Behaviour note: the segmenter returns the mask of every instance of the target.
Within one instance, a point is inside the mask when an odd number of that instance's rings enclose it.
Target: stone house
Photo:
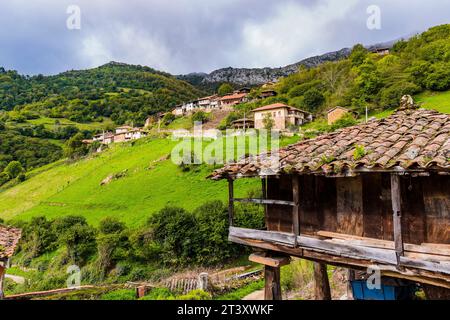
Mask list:
[[[254,115],[254,119],[255,129],[265,129],[264,120],[267,116],[271,117],[274,123],[273,125],[273,129],[282,130],[286,130],[290,124],[291,125],[299,126],[311,121],[312,121],[312,115],[305,111],[280,103],[277,103],[265,106],[253,110]]]

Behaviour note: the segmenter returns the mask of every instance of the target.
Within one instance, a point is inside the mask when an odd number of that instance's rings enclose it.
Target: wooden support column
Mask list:
[[[280,275],[280,267],[274,267],[266,265],[264,266],[265,288],[265,300],[282,300],[281,288]]]
[[[393,215],[393,223],[394,237],[395,249],[397,261],[397,267],[400,263],[400,258],[404,253],[404,248],[402,236],[402,225],[401,202],[401,194],[400,179],[399,175],[395,174],[391,174],[391,192]]]
[[[300,200],[299,191],[299,178],[297,175],[293,175],[292,179],[293,195],[293,201],[294,205],[292,209],[292,211],[293,231],[294,235],[300,235],[300,231],[299,210],[299,198]],[[297,246],[297,238],[295,238],[295,246]]]
[[[280,275],[280,269],[281,267],[290,263],[290,257],[283,255],[274,256],[272,252],[264,252],[262,253],[254,253],[249,256],[249,260],[264,265],[265,289],[265,300],[282,300],[281,288]]]
[[[4,297],[3,285],[5,273],[6,273],[6,269],[5,265],[0,262],[0,299],[1,301]]]
[[[351,287],[351,282],[356,279],[356,275],[355,270],[351,269],[348,269],[347,274],[347,298],[348,300],[352,300],[354,299],[353,294],[352,285]]]
[[[228,214],[229,216],[229,225],[230,227],[233,226],[234,212],[234,198],[233,179],[231,178],[228,179],[229,198]]]
[[[327,270],[327,265],[323,263],[313,262],[314,267],[314,271],[315,293],[315,299],[318,300],[331,300],[331,294],[330,287]]]
[[[267,199],[267,177],[262,177],[261,181],[262,193],[262,199],[265,200]],[[268,217],[267,212],[268,208],[267,204],[264,205],[264,209],[265,225],[266,229],[268,229],[268,225],[269,225],[268,221]]]

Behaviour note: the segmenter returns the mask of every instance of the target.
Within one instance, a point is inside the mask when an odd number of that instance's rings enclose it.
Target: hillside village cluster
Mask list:
[[[265,128],[265,118],[270,117],[273,121],[272,129],[282,131],[288,130],[290,126],[298,127],[307,123],[313,121],[314,117],[312,113],[281,103],[274,103],[251,110],[252,116],[236,120],[232,122],[232,127],[239,130],[252,128],[260,130]],[[188,116],[200,111],[210,113],[215,111],[232,112],[237,105],[258,100],[276,96],[277,92],[270,88],[275,84],[271,82],[262,85],[262,90],[258,97],[254,98],[249,98],[250,88],[242,88],[222,97],[217,94],[199,98],[176,106],[170,113],[177,117],[181,117]],[[96,141],[106,145],[113,143],[125,142],[142,138],[148,135],[148,128],[152,122],[152,118],[148,118],[143,128],[138,128],[131,126],[121,126],[115,129],[115,132],[104,132],[93,137],[93,139],[85,142],[90,143]],[[327,113],[327,118],[328,124],[332,124],[350,111],[345,108],[337,106],[331,109]],[[166,113],[159,113],[158,116],[160,122]]]

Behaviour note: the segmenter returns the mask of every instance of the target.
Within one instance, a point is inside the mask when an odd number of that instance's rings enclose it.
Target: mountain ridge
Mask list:
[[[294,63],[285,66],[277,67],[247,68],[224,67],[213,71],[209,73],[199,72],[194,72],[182,75],[176,75],[175,77],[181,80],[188,82],[193,85],[207,90],[212,88],[216,89],[222,82],[228,82],[240,86],[248,85],[253,86],[261,85],[268,82],[276,82],[278,78],[290,75],[298,71],[299,67],[304,66],[307,68],[315,67],[326,62],[331,62],[347,58],[351,52],[351,48],[346,47],[336,51],[332,51],[319,55],[306,58]],[[393,40],[364,46],[369,50],[374,50],[380,48],[392,48],[397,41],[409,39],[413,34]]]

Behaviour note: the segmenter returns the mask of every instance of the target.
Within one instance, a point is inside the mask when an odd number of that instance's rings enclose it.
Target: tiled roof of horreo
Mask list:
[[[12,256],[13,255],[16,248],[19,240],[21,236],[21,230],[16,228],[8,227],[0,225],[0,260],[2,259],[6,259]]]
[[[232,177],[267,175],[266,171],[275,174],[283,174],[296,173],[301,174],[350,175],[354,172],[363,171],[429,171],[450,172],[450,115],[431,110],[419,109],[400,109],[387,118],[349,127],[311,139],[304,140],[279,150],[279,160],[275,167],[272,162],[268,168],[267,154],[245,158],[214,171],[210,178],[215,179],[221,179]]]

